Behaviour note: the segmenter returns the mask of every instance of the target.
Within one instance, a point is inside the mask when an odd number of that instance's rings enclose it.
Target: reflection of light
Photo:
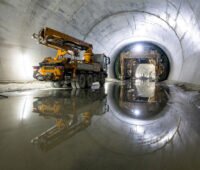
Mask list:
[[[142,64],[138,65],[138,66],[136,70],[136,73],[135,74],[136,78],[144,77],[148,78],[155,79],[156,77],[155,65],[151,64]]]
[[[140,111],[138,110],[134,110],[134,112],[135,116],[139,116],[140,115]]]
[[[140,53],[144,50],[142,45],[141,44],[137,44],[139,45],[135,45],[133,48],[134,53],[135,52]]]
[[[133,126],[133,132],[141,135],[142,134],[144,134],[145,130],[143,126]]]
[[[105,90],[105,94],[108,94],[108,89],[109,83],[105,83],[104,86]]]
[[[20,120],[24,120],[28,118],[29,114],[30,113],[29,108],[31,108],[30,99],[29,101],[28,97],[25,97],[25,98],[22,105],[22,109],[20,113]]]
[[[143,134],[144,132],[144,128],[141,126],[137,126],[137,131],[139,134]]]
[[[139,96],[145,97],[150,98],[148,97],[153,97],[155,96],[155,92],[156,88],[155,82],[144,81],[138,80],[136,82],[136,88]]]
[[[172,140],[174,135],[176,134],[177,130],[178,129],[174,129],[171,131],[162,138],[159,140],[158,141],[159,144],[165,144],[171,141]]]

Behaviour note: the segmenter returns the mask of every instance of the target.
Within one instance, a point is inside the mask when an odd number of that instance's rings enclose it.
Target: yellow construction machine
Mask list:
[[[99,82],[101,86],[105,83],[105,79],[107,76],[107,65],[110,64],[110,58],[102,54],[93,54],[93,48],[92,44],[85,42],[68,35],[47,27],[40,30],[38,34],[34,33],[33,38],[37,40],[39,44],[41,44],[54,49],[58,51],[54,58],[50,57],[46,57],[38,66],[33,66],[34,70],[33,77],[40,81],[51,81],[55,87],[59,87],[71,85],[73,89],[74,88],[90,88],[93,82]],[[81,56],[82,52],[84,54]]]

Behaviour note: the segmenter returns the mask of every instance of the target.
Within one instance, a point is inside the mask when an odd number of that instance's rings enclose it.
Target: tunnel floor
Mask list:
[[[125,169],[138,169],[143,170],[152,169],[156,170],[167,169],[176,170],[181,169],[185,169],[189,170],[200,169],[200,150],[199,146],[200,140],[200,95],[199,91],[183,86],[158,84],[153,82],[128,82],[124,83],[107,83],[104,88],[99,89],[81,90],[37,90],[31,91],[3,93],[0,99],[0,170],[22,169],[49,169],[78,169],[106,169],[110,170]]]

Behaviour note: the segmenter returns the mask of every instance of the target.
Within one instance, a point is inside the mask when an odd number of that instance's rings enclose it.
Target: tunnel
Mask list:
[[[125,79],[138,79],[145,78],[153,80],[157,79],[158,82],[167,80],[170,72],[170,66],[169,57],[161,48],[154,44],[149,42],[144,42],[140,41],[126,46],[116,54],[114,63],[113,67],[114,77],[116,79],[121,80],[122,74],[125,74]],[[155,56],[156,64],[150,63],[149,64],[149,60],[153,59],[153,58],[149,56],[152,52],[156,52],[157,55]],[[124,59],[124,68],[125,68],[122,72],[122,65],[123,67],[122,61],[122,57],[130,57],[129,59],[127,58]],[[159,66],[160,70],[155,68]]]
[[[199,70],[200,60],[200,1],[190,0],[53,0],[0,0],[0,154],[0,169],[40,169],[49,170],[60,169],[77,170],[81,169],[85,170],[100,169],[111,170],[122,169],[126,170],[135,169],[148,169],[195,170],[200,169],[199,157],[200,153],[199,145],[200,139],[200,74]],[[107,57],[103,84],[89,71],[92,82],[88,87],[89,78],[83,76],[86,72],[80,72],[83,84],[84,89],[79,85],[68,87],[57,85],[52,86],[52,82],[44,80],[40,81],[34,79],[34,70],[43,67],[45,57],[56,56],[56,51],[52,46],[44,45],[47,41],[41,40],[37,33],[44,28],[50,28],[76,38],[76,43],[65,42],[66,44],[58,41],[57,43],[64,46],[70,44],[70,53],[79,55],[79,50],[85,49],[87,58],[91,54]],[[148,60],[143,58],[134,58],[137,66],[129,72],[128,67],[124,67],[129,77],[123,79],[122,66],[122,55],[142,51],[144,56],[146,52],[160,56],[156,60],[162,67],[162,72],[157,77],[157,67]],[[85,44],[77,49],[73,50],[78,43]],[[95,60],[89,58],[88,62],[95,64]],[[57,65],[56,69],[63,69],[63,65]],[[62,77],[68,76],[63,70]],[[73,59],[63,61],[70,63]],[[82,60],[74,63],[77,66]],[[70,74],[77,78],[71,70]],[[37,42],[37,38],[42,42]]]
[[[23,81],[32,80],[32,65],[38,64],[44,56],[52,55],[54,51],[37,45],[31,38],[32,34],[41,28],[47,26],[55,29],[64,32],[93,44],[96,53],[104,53],[111,58],[111,64],[109,67],[109,77],[115,78],[113,70],[116,54],[124,47],[134,42],[147,41],[155,44],[165,51],[170,60],[170,71],[168,79],[171,80],[194,83],[196,84],[200,83],[198,70],[199,58],[198,56],[199,52],[199,6],[197,2],[184,0],[176,1],[159,1],[155,0],[131,1],[127,0],[123,1],[118,1],[106,0],[97,2],[92,0],[83,1],[79,0],[74,1],[70,0],[65,1],[59,0],[54,2],[46,1],[1,1],[1,24],[0,28],[1,50],[1,68],[0,81]]]

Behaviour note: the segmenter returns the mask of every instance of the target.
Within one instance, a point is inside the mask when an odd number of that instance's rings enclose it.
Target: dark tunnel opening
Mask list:
[[[133,43],[127,45],[120,50],[116,55],[116,59],[114,62],[114,71],[115,77],[119,80],[121,79],[122,75],[121,67],[122,67],[120,59],[122,55],[128,55],[129,60],[125,61],[124,69],[125,69],[127,76],[125,76],[125,79],[136,79],[141,78],[150,79],[154,78],[158,81],[162,81],[167,80],[170,72],[170,64],[169,57],[165,51],[162,48],[155,44],[151,42],[145,42],[142,41]],[[154,60],[155,60],[155,63],[150,62],[148,61],[152,59],[151,55],[152,53],[156,53],[157,55]],[[134,66],[131,67],[132,63],[132,60],[134,60]],[[155,76],[151,74],[155,69]],[[154,65],[155,67],[152,66]]]

